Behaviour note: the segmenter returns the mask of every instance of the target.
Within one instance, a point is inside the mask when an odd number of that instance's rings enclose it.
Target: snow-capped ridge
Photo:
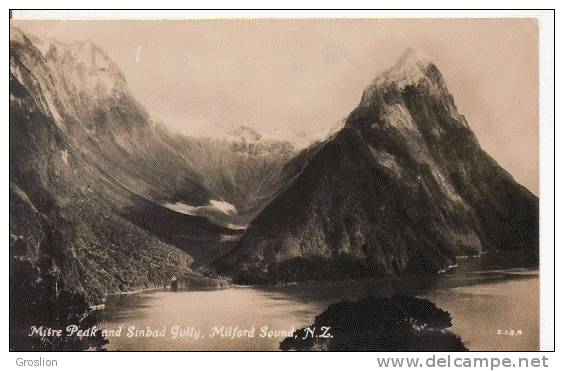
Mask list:
[[[426,72],[427,68],[431,63],[430,59],[421,51],[417,49],[409,48],[402,55],[394,66],[376,78],[375,82],[380,84],[385,83],[389,84],[394,83],[400,88],[403,88],[408,85],[415,85],[422,79],[426,79],[427,77]]]
[[[397,64],[393,67],[414,65],[414,64],[427,66],[428,64],[432,63],[430,59],[422,50],[415,48],[410,47],[404,52],[398,61]]]
[[[394,89],[402,90],[409,86],[417,86],[423,83],[429,88],[431,92],[439,92],[436,88],[435,84],[429,76],[429,67],[434,65],[430,58],[422,51],[414,48],[408,48],[401,56],[393,67],[378,75],[364,91],[362,101],[365,105],[371,102],[376,92],[391,88]]]
[[[265,129],[254,128],[246,125],[222,124],[213,123],[201,118],[196,118],[177,132],[190,137],[201,139],[207,139],[231,142],[252,144],[250,143],[265,144],[282,142],[291,144],[295,150],[299,150],[303,149],[316,142],[320,142],[326,140],[344,126],[344,119],[338,121],[336,125],[320,131],[309,131],[296,129],[288,127]]]
[[[11,42],[27,45],[41,54],[52,71],[56,72],[56,79],[73,92],[78,93],[82,91],[88,94],[103,97],[111,94],[115,91],[127,91],[127,83],[125,77],[119,68],[101,48],[91,41],[62,42],[54,39],[25,33],[15,26],[11,30]]]

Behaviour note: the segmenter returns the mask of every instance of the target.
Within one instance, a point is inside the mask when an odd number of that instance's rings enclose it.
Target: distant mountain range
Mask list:
[[[205,139],[211,139],[222,140],[230,142],[263,143],[285,143],[297,150],[301,150],[316,142],[322,142],[341,129],[344,125],[344,120],[340,120],[327,129],[316,132],[313,132],[291,128],[281,128],[259,129],[243,125],[224,125],[208,123],[200,123],[193,126],[191,124],[186,126],[180,133],[187,137]]]
[[[459,114],[437,67],[409,50],[393,68],[380,76],[365,90],[360,104],[346,120],[317,135],[285,130],[266,132],[243,126],[216,126],[207,134],[190,136],[173,133],[155,121],[130,92],[124,75],[100,47],[88,42],[67,44],[28,35],[12,26],[10,42],[10,256],[19,269],[25,264],[26,275],[39,277],[52,271],[61,272],[66,291],[79,292],[94,303],[109,293],[163,286],[174,276],[213,284],[209,269],[200,267],[209,264],[237,278],[265,282],[397,274],[408,271],[436,272],[454,263],[457,255],[476,254],[488,249],[519,250],[535,256],[538,248],[538,199],[515,181],[482,150],[463,116]],[[11,271],[11,281],[19,279],[18,271]]]
[[[489,249],[521,251],[535,261],[538,255],[538,198],[518,183],[482,149],[464,117],[459,112],[438,68],[419,52],[409,49],[391,69],[381,74],[364,90],[360,104],[347,118],[345,127],[319,149],[293,183],[264,209],[248,227],[238,246],[217,263],[243,280],[263,282],[358,277],[380,275],[395,275],[407,272],[438,272],[454,264],[457,256],[479,254]]]

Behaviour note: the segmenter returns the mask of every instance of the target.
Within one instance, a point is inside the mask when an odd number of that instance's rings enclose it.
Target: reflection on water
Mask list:
[[[282,293],[278,293],[249,288],[234,288],[225,290],[186,292],[158,292],[136,295],[140,297],[129,301],[130,296],[119,297],[119,303],[108,300],[103,326],[110,328],[122,326],[124,332],[131,326],[141,329],[147,328],[161,330],[166,327],[165,337],[155,338],[137,337],[128,339],[123,332],[120,337],[110,338],[109,350],[276,350],[280,341],[291,331],[295,330],[297,326],[305,326],[310,319],[322,310],[324,306],[302,302]],[[236,330],[250,330],[255,327],[255,337],[232,338],[230,333]],[[271,331],[285,331],[277,337],[260,337],[264,325]],[[172,338],[177,330],[182,330],[191,336]],[[211,336],[214,328],[221,332],[223,326],[223,338],[219,334]]]
[[[538,271],[518,271],[512,273],[509,278],[484,284],[453,288],[445,290],[441,289],[428,292],[424,296],[446,310],[450,312],[453,318],[453,331],[462,336],[465,344],[470,350],[539,350],[539,290]]]
[[[472,350],[538,350],[539,303],[538,292],[538,270],[523,267],[523,261],[517,256],[501,258],[486,256],[460,260],[457,268],[438,276],[403,277],[399,280],[369,280],[332,283],[304,283],[282,286],[240,287],[214,291],[156,292],[108,297],[101,326],[110,329],[122,329],[120,336],[109,337],[108,350],[277,350],[280,342],[288,333],[312,323],[315,317],[333,303],[344,300],[354,300],[369,295],[411,294],[426,298],[453,314],[454,332],[461,336],[466,346]],[[149,329],[154,336],[146,337]]]

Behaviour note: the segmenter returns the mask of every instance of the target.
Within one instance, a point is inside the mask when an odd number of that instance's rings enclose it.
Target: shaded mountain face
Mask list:
[[[121,73],[100,49],[90,44],[67,45],[56,43],[47,44],[28,37],[16,29],[11,29],[10,58],[10,226],[11,285],[14,297],[24,297],[34,283],[45,281],[45,277],[54,274],[61,283],[60,289],[80,293],[90,302],[96,302],[109,293],[164,285],[173,276],[200,276],[191,269],[192,257],[149,232],[134,215],[154,205],[153,198],[162,193],[184,190],[195,201],[205,200],[210,192],[191,180],[189,170],[178,166],[181,162],[154,132],[147,115],[131,96]],[[194,230],[207,238],[216,226],[201,220],[193,220]]]
[[[294,151],[281,144],[266,148],[258,155],[249,154],[259,145],[252,142],[245,151],[236,147],[240,141],[204,142],[174,135],[154,123],[132,96],[122,73],[100,48],[90,43],[66,44],[38,39],[11,28],[10,45],[10,221],[11,292],[21,298],[53,272],[62,284],[61,289],[79,293],[89,302],[96,302],[109,293],[164,285],[172,276],[206,280],[192,268],[193,255],[198,262],[213,259],[233,245],[242,231],[228,227],[235,221],[247,221],[238,211],[261,207],[260,197],[254,204],[245,200],[225,199],[238,192],[229,191],[239,184],[239,178],[223,175],[230,171],[238,175],[236,166],[254,169],[254,179],[268,179],[261,191],[267,198],[271,184],[274,193],[285,162]],[[169,207],[177,202],[194,207],[195,213]],[[233,162],[222,167],[225,157]],[[278,173],[272,173],[279,163]],[[215,169],[206,165],[216,163]]]
[[[334,278],[397,274],[408,271],[437,272],[455,263],[457,256],[478,254],[489,249],[521,251],[535,261],[538,255],[538,198],[520,185],[482,149],[463,116],[459,113],[438,68],[414,50],[408,50],[394,67],[379,76],[365,89],[360,104],[347,118],[345,128],[339,132],[314,155],[294,182],[260,213],[247,229],[237,248],[218,262],[218,266],[235,273],[242,280],[297,280],[328,277]]]
[[[275,195],[299,173],[301,166],[292,166],[293,163],[304,163],[293,159],[309,156],[310,148],[300,149],[290,142],[263,138],[256,132],[243,131],[241,136],[217,138],[211,137],[196,138],[183,136],[175,136],[173,141],[186,160],[186,164],[195,171],[202,185],[215,196],[206,205],[196,206],[184,201],[181,195],[170,197],[166,202],[167,207],[185,212],[204,215],[215,223],[236,228],[244,228]]]
[[[34,208],[47,215],[53,209],[78,210],[88,223],[98,220],[98,215],[90,209],[117,216],[121,221],[189,254],[198,262],[205,262],[218,257],[233,246],[250,220],[301,170],[305,161],[293,159],[309,156],[310,151],[302,151],[291,142],[264,138],[250,128],[233,128],[220,138],[192,138],[171,133],[155,122],[131,94],[122,73],[101,48],[89,42],[68,44],[36,38],[12,27],[10,45],[10,181],[16,195],[23,194]]]

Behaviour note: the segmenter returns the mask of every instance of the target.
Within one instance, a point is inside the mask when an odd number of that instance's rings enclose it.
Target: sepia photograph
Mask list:
[[[187,17],[66,19],[36,12],[10,11],[9,35],[9,350],[13,352],[112,351],[339,351],[404,352],[541,351],[541,321],[540,276],[553,259],[539,259],[540,144],[539,133],[539,21],[533,17],[408,17]]]

